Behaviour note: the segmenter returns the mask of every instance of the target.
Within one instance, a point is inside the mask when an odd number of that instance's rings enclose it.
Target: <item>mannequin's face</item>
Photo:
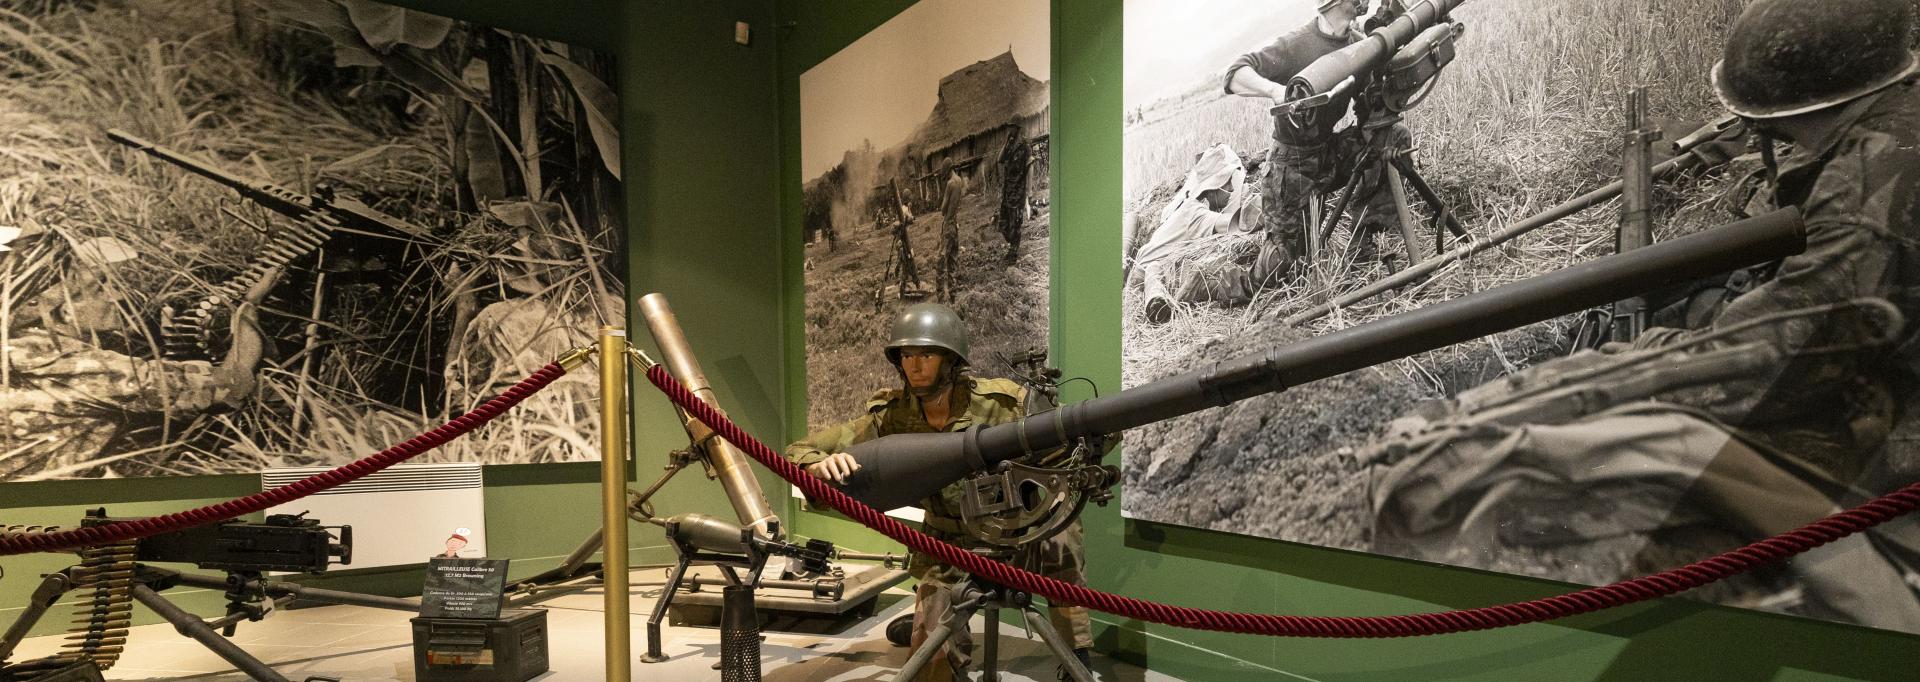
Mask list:
[[[901,349],[899,353],[901,368],[910,387],[920,389],[935,387],[943,377],[943,368],[946,361],[945,351],[930,347],[907,347]]]

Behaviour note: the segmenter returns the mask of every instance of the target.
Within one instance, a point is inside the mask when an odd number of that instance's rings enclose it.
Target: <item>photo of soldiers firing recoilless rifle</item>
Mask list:
[[[1359,329],[1615,252],[1623,255],[1781,207],[1805,213],[1807,253],[1650,287],[1642,293],[1437,351],[1415,353],[1288,391],[1131,429],[1123,468],[1128,516],[1596,585],[1668,567],[1780,532],[1915,480],[1918,471],[1904,447],[1911,380],[1903,359],[1915,313],[1904,299],[1908,234],[1920,223],[1913,204],[1916,38],[1913,0],[1666,2],[1452,0],[1288,3],[1286,9],[1203,8],[1130,2],[1128,51],[1123,382],[1130,388],[1197,371],[1256,350]],[[1701,599],[1920,633],[1914,525],[1906,522],[1824,549],[1817,555],[1699,592]]]

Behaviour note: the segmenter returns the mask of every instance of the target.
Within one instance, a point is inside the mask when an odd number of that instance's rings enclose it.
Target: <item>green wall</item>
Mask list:
[[[1642,680],[1647,679],[1911,679],[1920,654],[1915,637],[1670,599],[1547,624],[1438,637],[1375,641],[1280,639],[1198,632],[1095,615],[1099,650],[1186,679],[1500,679]],[[1089,582],[1098,589],[1186,606],[1303,615],[1380,615],[1478,606],[1541,597],[1573,589],[1563,584],[1122,519],[1116,505],[1087,511]],[[1053,350],[1068,376],[1087,375],[1106,387],[1119,385],[1120,241],[1122,0],[1056,0],[1053,4],[1053,239]],[[909,0],[781,0],[780,67],[784,187],[798,187],[798,75],[908,6]],[[799,262],[787,261],[789,394],[804,396]],[[890,542],[835,516],[807,512],[794,521],[797,531],[878,549]],[[782,208],[787,244],[800,242],[799,204],[790,193]],[[786,411],[790,430],[806,423],[798,399]]]
[[[778,224],[775,64],[771,0],[680,1],[564,0],[533,5],[512,0],[396,0],[404,6],[616,53],[622,103],[623,163],[633,297],[656,290],[665,293],[730,414],[756,432],[779,434],[782,416],[781,271]],[[513,558],[513,574],[521,577],[553,566],[598,526],[598,464],[489,466],[485,476],[490,554]],[[105,506],[118,516],[163,514],[259,491],[257,475],[188,478],[0,484],[0,523],[75,524],[86,507]],[[636,479],[648,483],[660,473],[670,449],[686,446],[684,435],[658,391],[641,379],[634,384]],[[36,575],[68,565],[70,554],[0,557],[0,623],[10,622],[37,583]],[[695,470],[681,475],[655,498],[662,514],[696,511],[732,516],[719,488]],[[417,593],[421,578],[417,568],[333,571],[310,582],[386,594]],[[652,527],[633,526],[630,559],[635,564],[671,562],[672,554]],[[167,593],[200,614],[220,613],[218,594],[180,589]],[[746,48],[731,41],[736,19],[754,25],[757,40]],[[48,635],[67,619],[63,609],[34,632]],[[762,474],[779,510],[785,509],[784,489]],[[158,620],[142,608],[135,611],[139,624]],[[650,345],[643,325],[632,331],[636,341]]]

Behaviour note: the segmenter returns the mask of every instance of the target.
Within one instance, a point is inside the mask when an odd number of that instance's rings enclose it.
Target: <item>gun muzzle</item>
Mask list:
[[[684,513],[661,521],[669,538],[679,543],[702,550],[733,555],[743,555],[748,552],[744,542],[742,526],[703,513]]]
[[[1030,453],[1049,451],[1078,438],[1111,433],[1219,406],[1598,306],[1675,284],[1793,255],[1805,248],[1804,226],[1797,210],[1790,208],[1585,263],[1256,354],[1205,365],[1197,369],[1009,423],[955,433],[893,435],[858,444],[848,450],[860,466],[840,490],[871,507],[889,509],[915,504],[975,471]]]
[[[784,532],[748,462],[750,458],[724,439],[713,437],[709,427],[682,412],[681,417],[690,439],[697,445],[704,444],[703,452],[741,523],[754,528],[761,536],[780,540]],[[682,329],[663,295],[654,293],[640,298],[638,309],[661,350],[665,364],[674,377],[701,399],[718,408],[715,394],[701,368]]]
[[[1302,97],[1326,92],[1346,80],[1377,69],[1387,64],[1399,50],[1423,32],[1435,26],[1447,17],[1464,0],[1423,0],[1386,25],[1376,29],[1360,41],[1315,60],[1292,79],[1289,85],[1293,97]]]

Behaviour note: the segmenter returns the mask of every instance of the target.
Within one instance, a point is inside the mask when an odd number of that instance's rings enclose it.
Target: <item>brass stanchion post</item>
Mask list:
[[[605,325],[600,331],[599,354],[601,393],[603,544],[602,582],[604,591],[605,679],[614,682],[629,682],[631,665],[628,572],[627,458],[630,420],[627,403],[629,376],[627,363],[628,341],[625,328]]]

